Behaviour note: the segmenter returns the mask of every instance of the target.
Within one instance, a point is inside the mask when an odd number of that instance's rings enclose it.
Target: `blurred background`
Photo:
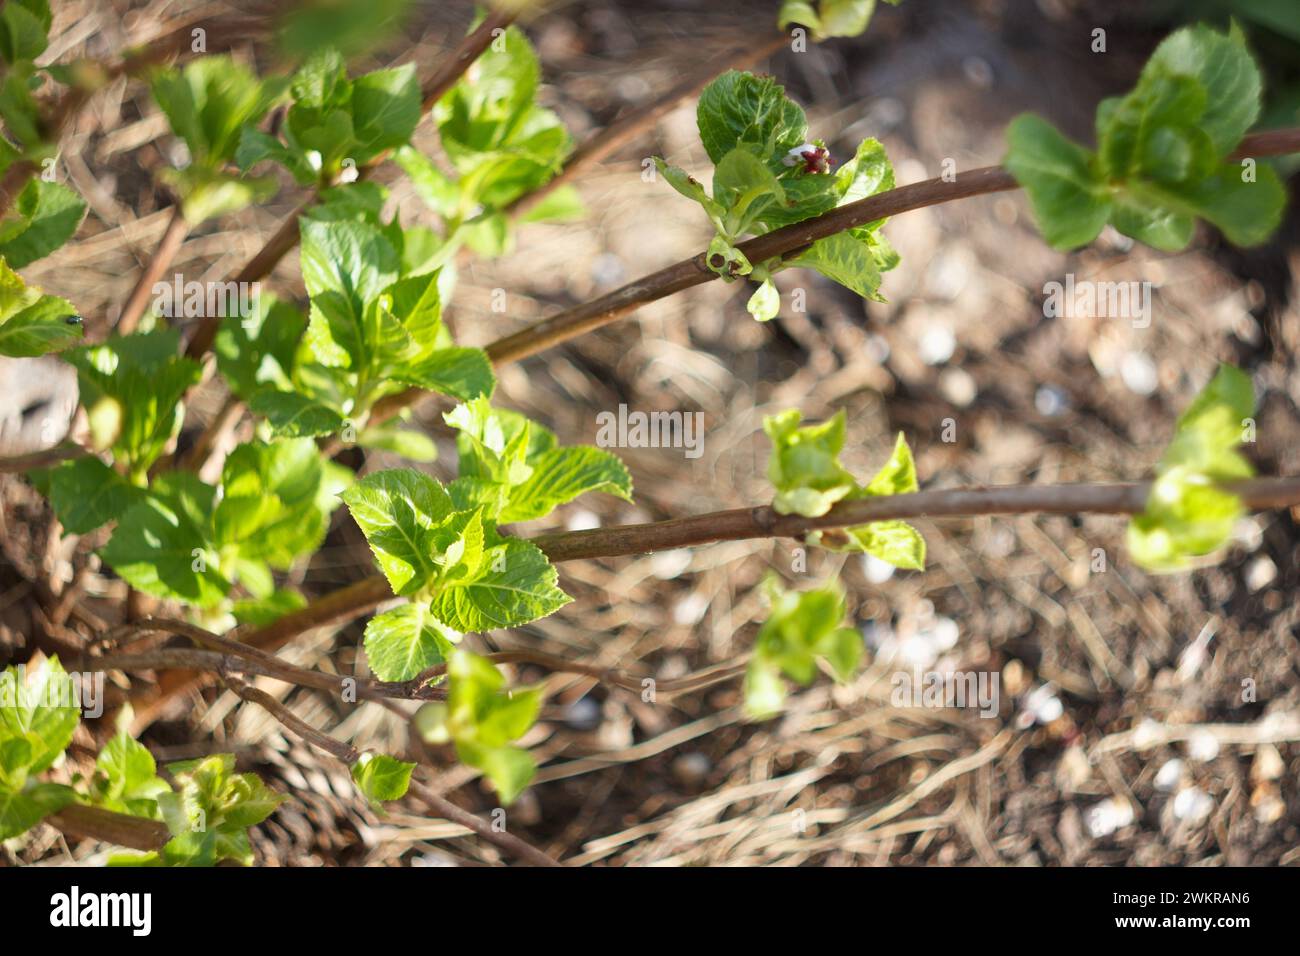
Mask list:
[[[549,704],[527,742],[543,765],[532,787],[509,812],[510,830],[558,857],[597,865],[1300,864],[1300,628],[1297,513],[1272,512],[1245,519],[1223,563],[1176,576],[1150,576],[1127,562],[1120,517],[1016,517],[916,522],[931,549],[924,574],[814,550],[801,568],[794,541],[758,541],[560,566],[561,585],[576,601],[548,620],[478,639],[478,650],[528,647],[662,680],[733,661],[748,650],[767,610],[757,583],[773,568],[797,587],[839,576],[870,650],[865,672],[847,687],[823,679],[791,696],[783,717],[755,725],[742,717],[738,680],[655,702],[584,678],[519,667],[516,681],[546,681]],[[914,450],[923,489],[978,484],[1138,479],[1148,475],[1184,405],[1223,360],[1250,370],[1260,391],[1259,436],[1249,455],[1263,474],[1300,471],[1300,317],[1296,303],[1300,232],[1294,204],[1270,245],[1239,251],[1205,228],[1185,253],[1160,254],[1111,232],[1076,254],[1052,252],[1036,233],[1022,193],[1004,193],[906,213],[884,227],[903,261],[883,282],[884,303],[868,303],[810,272],[790,270],[776,278],[785,298],[803,288],[808,308],[759,325],[745,313],[745,289],[715,282],[646,306],[630,318],[501,371],[496,401],[544,422],[565,441],[594,443],[599,412],[619,409],[703,411],[707,430],[700,459],[673,449],[621,449],[636,482],[636,506],[596,497],[569,505],[526,532],[662,519],[771,501],[761,417],[794,406],[813,419],[848,410],[847,466],[860,477],[875,473],[901,430]],[[839,159],[869,135],[884,142],[901,185],[1002,160],[1006,122],[1031,109],[1087,143],[1097,100],[1128,89],[1155,43],[1183,21],[1241,22],[1268,75],[1264,127],[1300,123],[1300,22],[1293,2],[1073,2],[1069,0],[908,1],[879,9],[865,37],[776,53],[759,67],[781,80]],[[449,318],[462,344],[481,344],[703,250],[711,231],[697,207],[641,174],[644,159],[659,154],[703,178],[708,170],[690,98],[577,182],[589,215],[575,224],[521,226],[513,252],[496,260],[464,259]],[[287,736],[264,712],[209,689],[168,708],[142,737],[161,761],[225,750],[294,798],[253,833],[260,861],[270,865],[469,865],[496,860],[496,851],[412,810],[375,816],[340,767]],[[543,61],[544,96],[578,142],[694,74],[775,36],[776,0],[588,0],[550,4],[521,20]],[[91,335],[111,325],[170,215],[157,175],[176,147],[142,83],[122,81],[95,99],[63,142],[67,180],[91,206],[77,239],[23,274],[80,307]],[[118,620],[125,587],[54,526],[45,502],[20,477],[2,476],[0,660],[30,655],[64,584],[81,574],[89,619]],[[376,706],[357,708],[267,682],[300,716],[359,746],[415,754],[438,769],[437,788],[468,809],[488,813],[496,797],[447,750],[410,743],[403,714]],[[51,53],[108,56],[196,8],[187,2],[58,3]],[[288,179],[274,202],[202,226],[185,241],[172,270],[201,281],[225,279],[249,258],[303,196]],[[405,27],[355,63],[358,68],[415,61],[425,76],[467,29],[472,3],[415,1]],[[1070,273],[1078,280],[1152,282],[1152,321],[1146,329],[1102,316],[1044,317],[1043,286]],[[999,674],[999,712],[892,706],[892,674],[914,668]],[[296,582],[310,596],[371,573],[361,533],[340,511],[325,547]],[[295,663],[363,673],[362,621],[313,634],[284,652]],[[47,829],[6,863],[97,859]],[[391,163],[379,173],[406,224],[433,220]],[[221,385],[209,383],[192,404],[185,442],[222,408]],[[444,452],[430,470],[448,480],[455,449],[429,406],[417,414]],[[303,299],[295,254],[266,283],[277,294]],[[391,467],[397,458],[351,451],[354,468]],[[239,52],[269,70],[271,53],[252,43]],[[71,753],[93,760],[88,726]],[[507,290],[506,313],[491,310],[494,289]],[[1106,53],[1093,53],[1094,30],[1105,30]],[[416,143],[436,150],[426,123]]]

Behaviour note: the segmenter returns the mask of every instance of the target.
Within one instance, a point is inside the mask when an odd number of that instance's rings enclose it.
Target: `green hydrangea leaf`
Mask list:
[[[48,255],[63,245],[74,235],[86,213],[87,205],[74,191],[63,185],[37,177],[28,181],[19,194],[13,210],[14,215],[0,223],[0,254],[13,269],[22,268]]]
[[[1254,390],[1249,377],[1236,368],[1223,364],[1209,384],[1200,392],[1179,419],[1173,439],[1161,459],[1144,511],[1131,520],[1128,531],[1128,545],[1135,562],[1152,571],[1172,571],[1187,567],[1193,557],[1206,555],[1225,545],[1244,509],[1240,498],[1215,483],[1251,477],[1253,469],[1237,450],[1245,435],[1255,408]]]
[[[71,303],[61,298],[42,294],[40,289],[27,284],[0,258],[0,355],[15,357],[32,357],[60,350],[83,336],[83,328],[80,317]]]
[[[522,625],[549,615],[572,600],[557,587],[558,575],[541,550],[526,541],[506,537],[485,547],[477,574],[469,580],[442,589],[432,598],[431,607],[438,620],[461,632],[479,632]]]
[[[783,88],[773,79],[731,69],[717,78],[702,91],[697,109],[697,123],[702,143],[711,161],[716,165],[731,151],[744,143],[763,157],[783,154],[805,142],[807,135],[807,121],[803,110],[785,96]]]
[[[87,456],[60,465],[51,471],[49,497],[56,514],[67,532],[74,534],[86,534],[107,523],[116,520],[131,506],[141,500],[144,494],[143,490],[133,485],[98,458]]]
[[[862,654],[862,637],[856,630],[842,626],[845,615],[844,595],[835,584],[803,592],[787,591],[771,576],[764,584],[772,605],[770,614],[758,633],[744,685],[745,709],[753,719],[768,717],[780,711],[785,696],[782,675],[805,685],[815,679],[817,658],[827,660],[837,680],[849,681],[859,665]]]
[[[1025,114],[1014,119],[1007,131],[1008,153],[1003,163],[1027,192],[1036,222],[1048,243],[1059,250],[1088,244],[1098,236],[1111,214],[1111,201],[1095,170],[1092,154],[1066,139],[1047,122],[1036,116]]]
[[[351,775],[359,790],[373,804],[400,799],[407,793],[415,764],[398,760],[387,755],[366,753],[352,767]]]
[[[417,601],[391,609],[372,618],[365,629],[364,643],[370,668],[381,681],[408,681],[428,668],[446,660],[459,636],[436,619],[430,609]]]
[[[11,667],[0,673],[0,746],[17,745],[10,746],[4,759],[4,774],[11,783],[16,783],[19,770],[30,776],[46,770],[59,758],[70,743],[80,719],[79,699],[72,680],[56,658],[49,658],[36,667]]]
[[[255,393],[249,403],[250,410],[255,414],[266,418],[275,436],[287,438],[307,438],[338,433],[343,429],[345,420],[336,410],[302,393],[266,388]]]

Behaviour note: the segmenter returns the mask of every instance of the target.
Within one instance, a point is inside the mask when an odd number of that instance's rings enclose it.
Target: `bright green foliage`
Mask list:
[[[235,757],[229,754],[219,754],[200,759],[170,764],[167,768],[177,782],[178,789],[158,795],[157,806],[172,836],[161,852],[140,857],[117,857],[112,862],[120,865],[209,866],[228,859],[249,866],[253,861],[253,852],[247,834],[248,828],[265,820],[286,798],[267,787],[254,773],[235,774]]]
[[[120,516],[133,504],[144,499],[144,490],[132,484],[112,468],[96,457],[87,456],[61,465],[50,472],[49,499],[66,532],[73,534],[86,534]]]
[[[433,113],[442,146],[455,171],[454,177],[443,172],[432,160],[411,147],[403,148],[395,157],[411,179],[422,199],[444,219],[449,243],[467,242],[480,255],[500,255],[509,249],[509,235],[504,209],[513,201],[543,185],[559,171],[573,144],[558,116],[535,102],[541,74],[538,59],[524,33],[512,25],[484,52],[463,78],[438,102]],[[572,187],[562,187],[527,214],[527,220],[568,219],[583,215],[583,207]]]
[[[450,494],[433,478],[410,469],[395,469],[366,476],[343,496],[395,593],[413,598],[412,603],[377,616],[367,626],[365,642],[372,669],[383,680],[407,680],[444,658],[461,632],[519,625],[550,614],[570,599],[556,586],[557,574],[539,550],[525,541],[500,536],[492,523],[485,523],[482,506],[458,510]]]
[[[56,659],[49,659],[33,672],[14,666],[0,673],[0,840],[9,839],[25,831],[45,817],[73,801],[74,793],[69,787],[39,781],[35,776],[47,769],[59,758],[70,742],[79,720],[79,710],[72,681]]]
[[[1155,479],[1144,511],[1130,522],[1127,543],[1136,563],[1153,571],[1173,571],[1186,567],[1192,557],[1207,554],[1225,545],[1244,510],[1240,498],[1217,484],[1251,477],[1254,469],[1236,449],[1253,426],[1254,395],[1250,377],[1232,366],[1221,365],[1216,375],[1179,419],[1173,439],[1157,466]]]
[[[122,730],[102,748],[85,792],[36,779],[59,759],[70,743],[81,716],[75,684],[56,659],[49,659],[33,672],[16,666],[0,673],[0,841],[18,836],[47,816],[77,801],[131,816],[164,820],[173,837],[160,853],[114,857],[110,862],[119,865],[174,865],[209,866],[226,859],[251,864],[252,853],[246,830],[269,816],[284,798],[270,790],[253,774],[234,774],[234,756],[225,754],[168,766],[180,789],[175,790],[157,774],[153,755]]]
[[[210,56],[194,60],[181,69],[170,68],[157,71],[152,80],[153,97],[167,117],[173,133],[185,142],[192,160],[184,168],[165,171],[164,180],[178,194],[185,219],[192,224],[239,209],[274,194],[276,187],[275,177],[245,178],[229,172],[227,167],[234,159],[244,125],[257,124],[283,94],[286,84],[278,80],[261,81],[248,67],[228,56]]]
[[[4,122],[5,136],[0,137],[0,173],[19,160],[36,163],[57,155],[57,145],[46,141],[42,112],[34,93],[42,84],[41,72],[56,73],[54,69],[38,69],[33,61],[46,50],[52,17],[48,0],[14,0],[0,5],[0,90],[0,117]],[[28,228],[31,206],[38,204],[34,198],[38,193],[57,194],[64,189],[48,190],[49,184],[34,187],[30,183],[20,196],[18,216],[6,219],[0,226],[0,252],[16,269],[37,257],[25,258],[21,247],[7,245],[13,235]],[[83,205],[75,218],[80,221]],[[31,240],[41,242],[37,233]]]
[[[287,570],[299,557],[313,553],[323,540],[329,516],[351,477],[347,469],[323,462],[313,441],[286,439],[269,443],[253,442],[238,446],[226,460],[220,488],[209,486],[188,472],[168,472],[156,478],[147,491],[139,491],[119,519],[113,535],[100,554],[115,572],[140,591],[209,609],[225,599],[236,580],[256,599],[271,603],[243,608],[244,613],[262,616],[292,610],[293,598],[276,598],[272,569]],[[58,471],[51,480],[57,489]]]
[[[352,766],[351,775],[360,790],[373,805],[399,799],[407,793],[415,764],[398,760],[387,755],[366,753]]]
[[[823,141],[808,142],[807,116],[773,79],[732,70],[705,87],[698,104],[697,121],[702,142],[715,167],[712,196],[688,173],[656,157],[657,169],[675,190],[702,206],[717,232],[706,254],[707,265],[727,281],[746,274],[761,284],[748,303],[749,312],[764,322],[779,312],[779,293],[769,277],[789,265],[811,268],[867,298],[878,299],[881,273],[895,267],[899,258],[879,232],[883,219],[817,241],[798,255],[752,264],[737,246],[745,235],[760,235],[894,187],[893,171],[881,145],[874,139],[862,141],[854,158],[832,174],[830,158]]]
[[[824,423],[800,426],[801,414],[795,409],[764,419],[764,429],[774,446],[767,473],[778,492],[772,506],[779,513],[816,517],[827,513],[836,502],[877,496],[910,493],[919,489],[910,449],[900,432],[890,459],[869,483],[862,487],[838,460],[845,441],[846,417],[843,409]],[[900,520],[886,520],[829,532],[813,532],[808,537],[809,543],[834,550],[866,552],[897,567],[924,570],[925,541],[913,527]]]
[[[266,566],[286,571],[298,557],[315,552],[325,537],[329,515],[338,505],[337,495],[350,483],[351,473],[342,467],[323,462],[315,443],[305,439],[290,439],[267,443],[255,441],[238,446],[226,459],[222,479],[222,497],[213,514],[213,538],[222,562],[235,564],[246,587],[258,598],[269,598],[271,589],[257,586],[256,580],[270,581]],[[255,573],[250,565],[260,566]]]
[[[28,285],[0,258],[0,355],[15,357],[32,357],[59,350],[80,339],[83,332],[81,319],[70,302],[59,297],[43,294],[39,288]]]
[[[331,47],[316,52],[297,72],[290,87],[293,101],[283,125],[283,141],[250,125],[245,125],[235,159],[244,171],[263,160],[272,160],[286,167],[302,185],[331,185],[345,168],[355,169],[408,142],[421,116],[421,94],[414,64],[373,72],[350,80],[343,57]]]
[[[171,791],[170,785],[157,774],[154,758],[146,748],[122,730],[103,747],[96,761],[96,771],[90,783],[91,800],[95,805],[124,814],[149,818],[158,818],[158,799]]]
[[[838,682],[850,680],[862,656],[862,636],[856,629],[842,626],[845,615],[845,598],[836,584],[805,592],[786,591],[773,575],[763,583],[771,605],[771,613],[759,631],[744,683],[744,699],[746,712],[753,718],[768,717],[780,712],[785,696],[782,674],[806,686],[816,677],[817,659],[826,660]]]
[[[178,335],[173,331],[162,331],[110,339],[102,345],[88,346],[68,351],[64,357],[78,369],[81,400],[93,419],[109,422],[101,446],[111,451],[115,462],[121,465],[135,483],[142,483],[145,473],[179,431],[183,417],[182,397],[200,378],[201,370],[197,362],[178,356]]]
[[[0,56],[11,66],[21,62],[35,60],[47,47],[47,36],[52,20],[52,14],[48,0],[14,0],[0,7]]]
[[[540,709],[541,688],[505,689],[505,677],[491,662],[462,650],[455,650],[448,664],[449,691],[447,703],[426,703],[417,714],[415,726],[428,743],[453,742],[462,761],[481,770],[492,781],[504,803],[512,803],[533,777],[537,765],[527,751],[511,745],[535,723]]]
[[[442,322],[438,272],[404,275],[402,257],[389,238],[391,233],[360,213],[364,206],[335,204],[331,212],[340,218],[305,218],[302,223],[302,272],[311,299],[310,320],[297,350],[290,359],[289,334],[269,316],[238,328],[229,321],[219,348],[226,355],[225,364],[236,372],[238,386],[250,396],[250,408],[267,418],[275,435],[303,437],[337,433],[349,423],[362,424],[375,401],[411,385],[466,400],[491,394],[495,384],[490,362],[480,349],[454,347]],[[359,218],[345,218],[346,212],[358,212]]]
[[[301,312],[291,304],[267,293],[257,296],[254,309],[246,316],[231,314],[224,318],[214,343],[214,350],[220,372],[235,395],[248,402],[262,388],[287,391],[292,389],[296,353],[307,323]]]
[[[785,29],[793,23],[808,27],[817,41],[833,37],[856,37],[866,30],[876,5],[876,0],[783,0],[779,15],[778,28]],[[896,6],[902,0],[886,0]]]
[[[539,518],[586,492],[605,492],[631,501],[631,479],[622,463],[611,453],[587,446],[561,447],[552,432],[519,414],[492,408],[485,397],[460,405],[444,417],[458,431],[459,477],[445,489],[435,478],[407,468],[377,472],[359,481],[343,496],[394,592],[413,601],[374,617],[366,628],[365,642],[371,668],[383,680],[409,680],[430,666],[444,662],[460,634],[520,625],[551,614],[570,600],[557,586],[557,573],[541,551],[527,541],[499,534],[498,524]]]
[[[1027,191],[1039,225],[1050,244],[1064,250],[1091,242],[1108,222],[1123,233],[1162,250],[1182,250],[1191,239],[1196,217],[1218,226],[1233,244],[1248,246],[1263,242],[1279,224],[1286,194],[1273,168],[1249,158],[1240,163],[1228,159],[1260,114],[1261,77],[1240,30],[1235,26],[1225,35],[1205,26],[1186,27],[1167,38],[1153,53],[1132,93],[1100,102],[1096,113],[1097,152],[1090,151],[1069,141],[1044,120],[1028,114],[1018,117],[1008,129],[1007,167]]]
[[[631,502],[632,482],[624,464],[613,454],[590,446],[560,446],[553,432],[513,411],[492,408],[486,399],[478,399],[459,406],[444,416],[446,423],[459,430],[457,442],[460,462],[459,477],[448,488],[458,507],[483,506],[487,517],[500,523],[530,520],[549,514],[555,508],[588,492],[605,492]]]
[[[66,186],[37,177],[29,180],[18,195],[13,207],[0,224],[0,256],[13,268],[21,268],[55,251],[71,238],[84,218],[87,208],[86,203],[72,190]]]

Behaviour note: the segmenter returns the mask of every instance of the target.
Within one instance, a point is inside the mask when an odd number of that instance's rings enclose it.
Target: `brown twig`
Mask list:
[[[496,37],[497,31],[506,29],[515,19],[516,13],[504,10],[492,10],[480,25],[463,39],[450,58],[445,59],[442,66],[422,86],[422,112],[429,112],[488,47]]]
[[[69,836],[91,839],[104,843],[144,851],[160,851],[172,837],[164,822],[123,814],[95,807],[75,804],[64,808],[42,821]]]
[[[1150,482],[1096,484],[1020,485],[926,491],[841,502],[821,517],[782,515],[767,506],[717,512],[664,521],[550,534],[527,539],[544,551],[552,562],[632,555],[726,541],[774,537],[802,537],[811,532],[884,520],[935,517],[967,517],[1002,514],[1133,514],[1142,511],[1150,491]],[[244,645],[266,649],[279,648],[299,634],[364,614],[393,596],[384,576],[374,575],[329,594],[263,628],[242,635]],[[1245,506],[1255,511],[1300,505],[1300,476],[1255,479],[1225,486],[1240,496]]]
[[[430,807],[435,814],[470,830],[485,840],[494,844],[524,862],[534,866],[551,867],[562,866],[559,862],[526,842],[504,831],[495,830],[492,825],[453,803],[418,781],[411,780],[409,791]]]
[[[338,696],[354,692],[357,700],[443,700],[447,696],[444,688],[405,682],[383,682],[360,678],[349,678],[298,668],[288,664],[268,665],[252,659],[222,654],[215,651],[185,648],[163,648],[139,653],[111,654],[82,658],[84,669],[105,671],[116,670],[128,673],[149,670],[184,670],[217,673],[226,672],[269,677],[299,686],[322,691]]]
[[[166,229],[151,257],[124,305],[115,330],[118,335],[128,335],[134,332],[147,309],[156,284],[171,265],[189,233],[189,226],[178,203],[174,208]]]
[[[497,652],[485,655],[488,660],[500,664],[533,664],[552,672],[577,674],[593,678],[602,683],[637,692],[643,691],[644,681],[652,680],[656,694],[668,696],[696,691],[732,679],[742,673],[749,655],[692,673],[680,678],[663,680],[649,677],[636,677],[608,668],[591,665],[538,651],[519,649]]]
[[[262,707],[288,729],[306,741],[348,764],[353,764],[361,756],[355,748],[308,724],[272,696],[234,676],[233,672],[242,667],[274,664],[279,673],[268,675],[300,683],[304,675],[312,673],[286,664],[255,648],[179,620],[154,618],[131,630],[159,630],[185,636],[241,657],[215,655],[223,662],[216,667],[223,682],[242,699]],[[555,866],[557,862],[516,837],[498,832],[478,818],[414,782],[411,788],[440,815],[464,826],[516,856],[536,865]],[[104,637],[111,642],[127,629],[119,628]],[[139,657],[159,656],[163,651],[156,651]],[[422,685],[427,678],[422,675],[416,678]],[[282,676],[286,671],[293,675],[289,679]]]
[[[752,263],[796,253],[813,242],[848,229],[908,211],[970,197],[1017,189],[1019,185],[1004,167],[990,166],[958,173],[952,181],[937,178],[896,188],[841,206],[826,213],[740,243],[738,247]],[[489,357],[496,366],[517,361],[623,318],[642,306],[717,278],[702,253],[630,283],[593,301],[563,311],[485,346]],[[1300,151],[1300,128],[1247,135],[1232,158],[1277,155]],[[375,424],[382,423],[431,393],[418,388],[411,388],[377,401],[368,420]]]
[[[69,443],[65,443],[52,448],[19,456],[0,459],[0,473],[20,473],[56,465],[63,461],[84,457],[90,454],[84,447]]]
[[[160,632],[184,636],[211,649],[206,651],[181,648],[165,648],[142,653],[109,655],[83,658],[83,666],[95,669],[131,671],[153,669],[227,670],[267,676],[289,683],[339,695],[354,694],[359,699],[441,700],[445,698],[444,688],[428,686],[428,678],[422,677],[403,682],[389,682],[327,674],[290,664],[260,648],[175,619],[152,617],[138,623],[120,625],[105,633],[101,642],[108,646],[115,646],[123,640]]]
[[[355,763],[360,757],[360,752],[354,747],[316,729],[293,713],[289,708],[266,692],[249,684],[227,672],[222,672],[221,679],[234,693],[246,702],[257,704],[268,712],[280,723],[307,743],[320,749],[349,765]]]

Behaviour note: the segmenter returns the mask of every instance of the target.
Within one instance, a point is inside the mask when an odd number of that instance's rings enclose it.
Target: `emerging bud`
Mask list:
[[[803,164],[803,172],[810,174],[828,174],[834,162],[823,142],[805,143],[790,150],[783,160],[783,164],[788,167],[792,167]]]

